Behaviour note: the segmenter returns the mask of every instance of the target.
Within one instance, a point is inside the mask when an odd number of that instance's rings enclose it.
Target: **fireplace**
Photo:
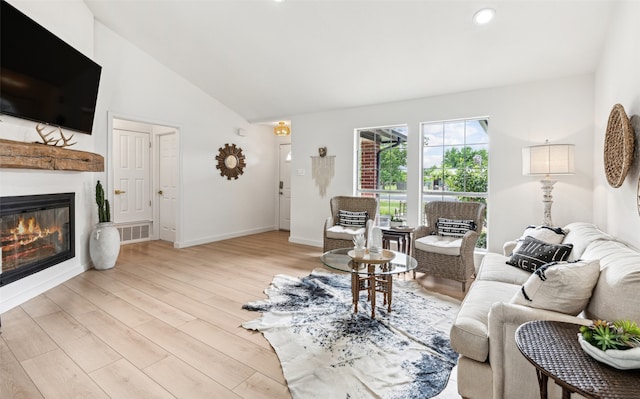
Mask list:
[[[4,197],[0,197],[0,244],[2,253],[0,267],[0,287],[60,263],[75,256],[75,226],[74,222],[75,212],[74,201],[75,197],[74,193]]]

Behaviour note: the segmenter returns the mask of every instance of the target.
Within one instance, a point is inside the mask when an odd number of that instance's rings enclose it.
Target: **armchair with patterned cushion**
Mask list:
[[[353,237],[359,234],[363,234],[367,238],[369,230],[373,225],[378,209],[378,202],[376,198],[366,197],[337,196],[330,199],[331,216],[325,222],[323,233],[323,248],[324,252],[335,249],[353,247]]]
[[[418,262],[418,268],[413,272],[423,272],[435,276],[455,280],[462,283],[462,291],[466,291],[466,282],[475,273],[474,260],[474,249],[483,227],[485,205],[476,202],[442,201],[432,201],[425,204],[425,212],[427,225],[418,227],[414,232],[413,245],[415,258]]]

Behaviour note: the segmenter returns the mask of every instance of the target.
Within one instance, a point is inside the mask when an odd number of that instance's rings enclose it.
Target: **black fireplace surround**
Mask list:
[[[0,267],[0,287],[75,257],[75,193],[54,194],[4,197],[0,197],[0,244],[2,252]]]

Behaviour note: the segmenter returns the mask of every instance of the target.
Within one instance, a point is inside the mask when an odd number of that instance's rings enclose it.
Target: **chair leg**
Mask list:
[[[466,290],[466,282],[462,282],[462,292],[464,293]]]

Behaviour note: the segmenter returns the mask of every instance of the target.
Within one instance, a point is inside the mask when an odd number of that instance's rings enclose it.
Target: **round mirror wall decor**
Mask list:
[[[226,176],[228,180],[234,179],[238,179],[239,175],[243,174],[243,170],[246,165],[245,161],[245,157],[242,152],[242,149],[233,144],[225,144],[225,147],[219,148],[219,153],[216,157],[217,163],[216,168],[220,170],[220,176]]]

